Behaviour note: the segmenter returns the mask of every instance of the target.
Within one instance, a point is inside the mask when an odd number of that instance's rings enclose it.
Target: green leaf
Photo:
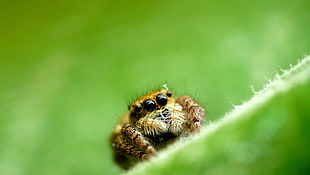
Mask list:
[[[166,150],[158,157],[149,162],[142,163],[128,173],[129,175],[146,174],[176,174],[180,175],[185,174],[263,174],[309,174],[310,170],[309,166],[310,148],[309,150],[310,138],[310,109],[310,58],[309,56],[288,70],[283,71],[282,75],[277,74],[272,81],[265,85],[261,91],[255,93],[253,97],[247,102],[239,106],[235,106],[235,109],[229,113],[219,122],[207,124],[200,134],[185,142],[181,142],[177,143]]]

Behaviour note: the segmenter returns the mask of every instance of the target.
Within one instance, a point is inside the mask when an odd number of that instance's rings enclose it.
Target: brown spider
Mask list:
[[[205,114],[205,110],[189,96],[182,96],[174,98],[171,91],[165,89],[161,89],[149,93],[139,98],[133,102],[128,107],[129,111],[125,113],[120,122],[113,131],[111,138],[111,143],[114,154],[114,159],[119,166],[124,169],[128,169],[141,160],[146,160],[151,156],[155,156],[158,151],[179,138],[186,137],[191,133],[200,133],[201,124],[204,122]]]

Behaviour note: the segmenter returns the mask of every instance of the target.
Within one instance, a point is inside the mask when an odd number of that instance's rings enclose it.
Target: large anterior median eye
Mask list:
[[[157,94],[156,101],[159,105],[163,106],[167,104],[167,97],[165,95],[161,94],[159,94],[158,96]]]
[[[156,109],[156,105],[155,101],[151,100],[145,100],[143,104],[144,109],[150,112],[154,111]]]

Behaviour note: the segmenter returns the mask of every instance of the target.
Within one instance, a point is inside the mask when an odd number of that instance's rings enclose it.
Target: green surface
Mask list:
[[[281,68],[285,69],[309,52],[310,45],[309,4],[306,0],[288,1],[189,1],[167,1],[86,1],[54,1],[50,2],[32,1],[0,1],[0,8],[0,150],[0,174],[10,175],[33,174],[113,174],[121,172],[112,162],[108,139],[111,131],[131,100],[146,92],[158,88],[164,83],[168,83],[169,88],[178,94],[194,96],[208,111],[208,121],[216,121],[233,108],[232,104],[236,105],[241,104],[252,96],[251,85],[258,91]]]

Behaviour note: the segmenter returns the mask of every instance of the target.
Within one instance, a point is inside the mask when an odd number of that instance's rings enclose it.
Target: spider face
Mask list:
[[[172,99],[173,100],[171,97],[171,91],[166,90],[162,89],[154,92],[149,93],[139,98],[130,104],[128,109],[132,117],[136,117],[131,119],[133,119],[133,120],[139,116],[142,117],[148,113],[152,112],[159,109],[167,104],[169,99],[170,104]],[[169,94],[170,96],[170,97],[168,96]]]
[[[172,96],[172,92],[168,90],[163,89],[156,91],[147,94],[139,98],[133,102],[130,106],[129,110],[130,122],[138,128],[144,135],[154,137],[163,133],[172,133],[177,135],[183,131],[186,123],[186,119],[185,114],[180,104],[176,103],[174,98]]]
[[[142,96],[131,103],[128,107],[128,112],[123,117],[113,132],[111,138],[112,148],[114,152],[114,157],[116,161],[122,168],[127,169],[141,160],[148,159],[149,156],[155,156],[159,150],[181,137],[187,137],[191,133],[199,133],[201,124],[204,120],[205,110],[188,96],[174,97],[172,92],[166,89],[159,89],[161,90],[154,91]]]

